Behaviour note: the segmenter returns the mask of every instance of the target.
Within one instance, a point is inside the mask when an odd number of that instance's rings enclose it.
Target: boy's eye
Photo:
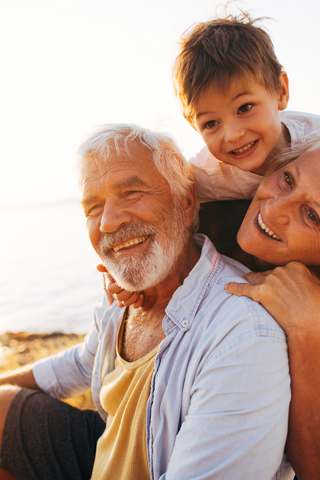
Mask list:
[[[254,105],[249,103],[247,104],[242,105],[239,109],[239,113],[244,113],[250,111],[253,106]]]
[[[211,129],[218,125],[218,121],[212,120],[213,121],[209,121],[205,123],[204,128],[207,129]]]

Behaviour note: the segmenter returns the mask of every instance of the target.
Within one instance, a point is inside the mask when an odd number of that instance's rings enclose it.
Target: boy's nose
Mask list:
[[[224,139],[226,143],[234,143],[241,139],[245,134],[245,129],[240,126],[237,122],[230,122],[225,125],[224,132]]]
[[[113,233],[117,231],[120,227],[131,222],[132,219],[130,213],[117,204],[118,203],[107,199],[104,206],[104,210],[102,215],[99,229],[101,233]]]

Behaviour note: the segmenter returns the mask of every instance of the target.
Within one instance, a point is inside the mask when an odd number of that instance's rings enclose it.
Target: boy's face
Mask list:
[[[199,97],[195,106],[195,123],[209,150],[216,158],[225,163],[236,166],[241,169],[264,175],[274,154],[289,142],[287,129],[280,123],[279,111],[286,108],[288,101],[288,81],[286,73],[282,72],[279,78],[281,86],[280,94],[271,94],[266,88],[255,81],[247,78],[235,79],[225,91],[219,89],[213,84],[209,85]]]

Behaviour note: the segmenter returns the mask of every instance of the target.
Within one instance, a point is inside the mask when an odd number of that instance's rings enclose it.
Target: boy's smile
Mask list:
[[[229,88],[219,89],[214,84],[210,84],[199,97],[195,106],[195,123],[209,150],[216,158],[228,164],[236,166],[243,170],[250,171],[258,174],[264,175],[273,156],[290,141],[289,134],[286,128],[280,123],[279,111],[286,108],[289,96],[288,91],[288,81],[286,73],[282,72],[279,77],[281,89],[279,93],[271,94],[266,88],[253,79],[245,78],[231,81]]]

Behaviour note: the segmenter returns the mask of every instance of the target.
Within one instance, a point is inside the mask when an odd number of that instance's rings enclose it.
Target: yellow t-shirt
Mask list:
[[[117,357],[115,361],[115,369],[106,375],[103,381],[100,397],[101,405],[108,414],[106,429],[97,444],[96,456],[91,480],[150,480],[150,476],[147,458],[146,435],[146,406],[150,393],[151,381],[154,369],[154,359],[158,350],[159,346],[137,361],[127,362],[121,358],[119,352],[121,348],[126,316],[126,311],[118,333],[117,350]]]

